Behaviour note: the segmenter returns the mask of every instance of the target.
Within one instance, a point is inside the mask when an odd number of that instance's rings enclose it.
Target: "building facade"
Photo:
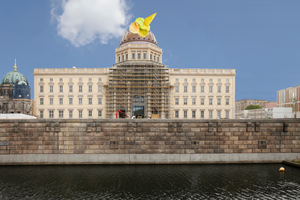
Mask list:
[[[232,119],[235,115],[235,69],[169,69],[162,62],[162,50],[158,45],[154,35],[151,31],[147,36],[143,38],[138,35],[127,31],[122,38],[119,46],[115,52],[115,64],[110,68],[86,68],[34,69],[34,83],[35,87],[34,91],[36,103],[36,112],[39,118],[103,118],[130,117],[134,116],[138,118],[165,118],[210,119],[227,118]]]
[[[293,87],[291,87],[277,91],[277,103],[278,107],[291,107],[295,118],[300,118],[300,95],[299,97],[300,91],[300,85]]]

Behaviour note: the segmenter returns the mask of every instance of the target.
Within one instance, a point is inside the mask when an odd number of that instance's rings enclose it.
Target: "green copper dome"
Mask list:
[[[18,84],[19,82],[24,84],[29,86],[28,81],[24,75],[19,72],[18,71],[16,64],[15,62],[14,70],[13,71],[6,74],[2,80],[0,84],[0,85],[7,84]]]

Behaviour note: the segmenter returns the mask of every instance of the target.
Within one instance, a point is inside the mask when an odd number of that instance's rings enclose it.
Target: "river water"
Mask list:
[[[66,199],[179,199],[300,199],[300,168],[293,167],[281,164],[243,164],[237,165],[226,165],[102,165],[80,166],[0,166],[0,199],[51,199],[55,200]],[[278,171],[282,165],[287,169],[284,173]]]

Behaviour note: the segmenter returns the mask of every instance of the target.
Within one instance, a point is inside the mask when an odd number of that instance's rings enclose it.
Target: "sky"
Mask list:
[[[33,92],[34,79],[32,74],[35,68],[70,68],[74,66],[78,68],[110,68],[115,62],[115,50],[119,45],[122,36],[136,17],[146,17],[154,13],[158,13],[151,24],[151,30],[155,35],[159,46],[163,51],[162,62],[170,68],[195,68],[236,69],[236,100],[247,99],[261,99],[269,101],[276,101],[278,90],[299,85],[300,63],[300,0],[171,0],[74,0],[0,0],[0,78],[12,70],[16,58],[19,72],[25,75],[28,80]]]

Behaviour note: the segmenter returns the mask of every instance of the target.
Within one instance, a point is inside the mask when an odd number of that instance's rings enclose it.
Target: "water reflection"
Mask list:
[[[245,165],[127,165],[87,166],[4,166],[0,167],[0,199],[296,199],[300,197],[300,169],[288,166],[284,166],[287,172],[281,173],[277,171],[282,165],[281,164],[249,164]]]

